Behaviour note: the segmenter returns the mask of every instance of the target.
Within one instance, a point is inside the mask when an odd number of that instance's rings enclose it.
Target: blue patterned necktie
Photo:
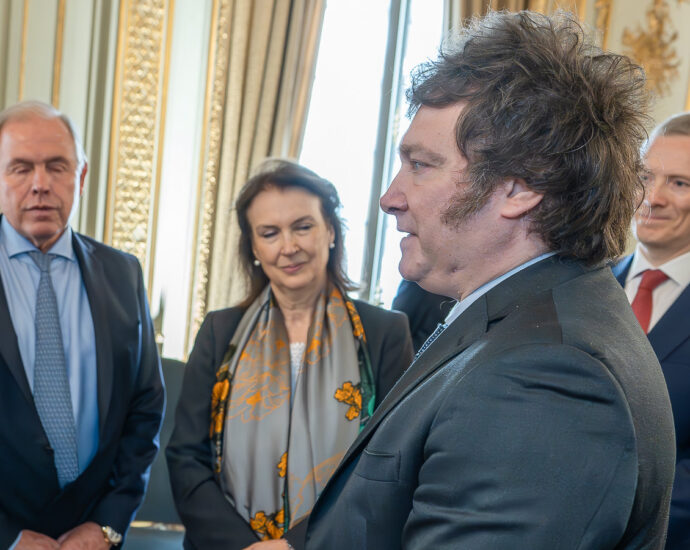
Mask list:
[[[447,326],[445,323],[439,323],[434,332],[430,335],[416,354],[415,358],[419,357],[430,345],[434,342]]]
[[[73,414],[67,370],[56,297],[50,273],[50,264],[55,255],[35,251],[28,253],[41,271],[36,300],[35,323],[36,336],[35,347],[34,382],[33,391],[35,404],[44,429],[54,453],[54,459],[61,488],[78,476],[78,465],[76,428]]]

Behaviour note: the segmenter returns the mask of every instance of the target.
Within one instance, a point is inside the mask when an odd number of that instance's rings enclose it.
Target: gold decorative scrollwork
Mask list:
[[[224,106],[227,84],[227,71],[230,52],[230,38],[229,33],[232,8],[232,2],[228,0],[213,0],[209,50],[204,118],[202,135],[206,141],[201,148],[200,170],[197,193],[197,202],[200,206],[195,223],[195,237],[193,255],[193,269],[189,305],[189,310],[185,351],[186,354],[200,326],[207,308],[209,268],[214,226],[218,176],[220,164]]]
[[[121,0],[113,112],[107,204],[106,208],[105,241],[113,246],[136,255],[150,279],[150,266],[153,262],[158,183],[160,178],[159,155],[162,151],[162,136],[166,91],[166,56],[168,52],[170,30],[165,23],[172,20],[172,0]]]
[[[653,0],[652,6],[646,11],[647,29],[643,29],[638,25],[637,29],[633,31],[625,29],[623,35],[622,42],[626,49],[626,54],[633,58],[644,67],[647,75],[649,89],[660,96],[667,95],[670,91],[670,82],[678,76],[678,68],[680,61],[673,45],[679,35],[672,25],[668,0]],[[677,0],[678,5],[690,0]]]

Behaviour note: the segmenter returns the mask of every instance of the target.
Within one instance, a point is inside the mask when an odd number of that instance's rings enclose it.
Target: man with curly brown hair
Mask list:
[[[305,545],[310,549],[658,549],[663,548],[674,469],[674,430],[668,395],[658,361],[608,265],[624,249],[627,230],[642,190],[640,149],[644,136],[646,98],[642,70],[625,57],[604,52],[589,43],[573,16],[496,12],[470,22],[438,59],[418,69],[408,95],[413,121],[400,146],[401,169],[380,201],[382,209],[397,218],[398,230],[407,234],[402,241],[401,274],[427,290],[459,301],[381,405],[348,452],[315,505],[308,526]]]

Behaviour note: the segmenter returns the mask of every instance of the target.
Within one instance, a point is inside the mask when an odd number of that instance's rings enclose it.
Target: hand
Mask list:
[[[55,540],[47,536],[37,532],[25,529],[22,532],[16,547],[15,545],[15,550],[55,550],[60,548],[59,543]]]
[[[264,541],[255,543],[243,549],[244,550],[289,550],[290,547],[285,539],[275,539],[277,540]]]
[[[94,522],[86,522],[61,535],[57,540],[60,550],[108,550],[110,546],[105,539],[101,527]]]

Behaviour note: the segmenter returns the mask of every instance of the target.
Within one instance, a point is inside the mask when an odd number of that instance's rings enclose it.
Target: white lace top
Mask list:
[[[303,355],[305,350],[306,344],[305,342],[296,342],[290,344],[291,372],[291,396],[294,396],[296,384],[301,367]]]

